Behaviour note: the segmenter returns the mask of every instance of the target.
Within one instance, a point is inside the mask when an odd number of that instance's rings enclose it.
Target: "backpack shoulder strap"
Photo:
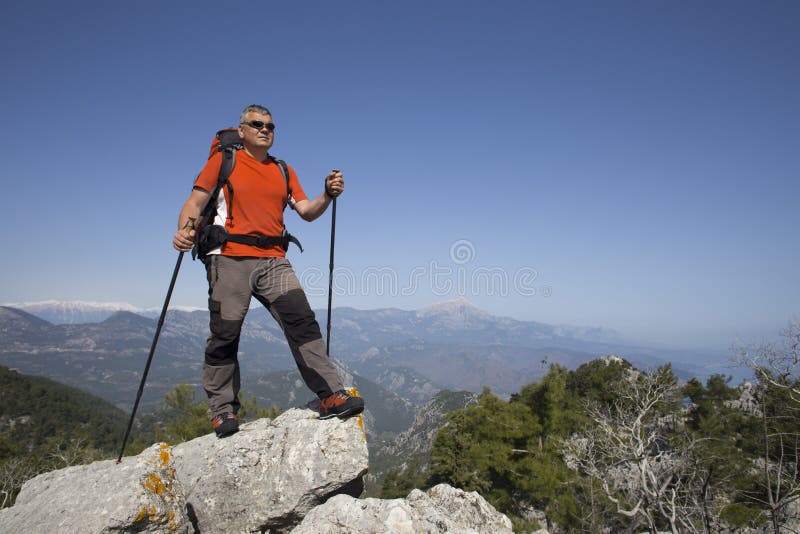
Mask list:
[[[287,203],[293,210],[295,202],[292,197],[292,193],[290,185],[290,178],[288,168],[286,163],[284,160],[277,158],[273,156],[270,156],[273,162],[277,164],[281,171],[286,183],[287,193]]]
[[[217,210],[218,197],[223,187],[227,187],[229,192],[228,219],[232,227],[233,220],[232,207],[234,191],[229,179],[236,162],[236,152],[244,146],[236,128],[228,128],[218,131],[212,141],[208,158],[210,159],[219,151],[222,158],[216,184],[210,193],[209,200],[201,211],[197,228],[197,237],[192,252],[193,259],[199,258],[204,261],[206,254],[212,247],[208,247],[207,239],[202,238],[212,226]]]
[[[236,152],[243,147],[243,142],[236,128],[227,128],[218,131],[212,143],[209,158],[216,152],[221,152],[222,158],[217,184],[212,192],[211,198],[216,199],[223,185],[228,189],[229,195],[229,200],[228,219],[232,222],[233,217],[232,210],[234,191],[229,179],[236,162]]]

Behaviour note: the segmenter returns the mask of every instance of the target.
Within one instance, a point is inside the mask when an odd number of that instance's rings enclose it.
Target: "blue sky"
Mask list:
[[[160,307],[178,254],[169,245],[179,211],[216,130],[234,124],[242,107],[259,102],[272,109],[278,130],[273,152],[296,168],[306,192],[317,195],[330,168],[344,169],[347,189],[338,204],[335,306],[414,308],[462,296],[491,313],[528,320],[615,328],[626,337],[682,345],[731,345],[736,337],[771,336],[798,314],[800,119],[800,3],[787,1],[749,2],[239,2],[224,5],[207,2],[32,2],[7,6],[0,22],[1,109],[6,221],[0,302],[82,299]],[[289,213],[288,228],[302,239],[306,253],[289,252],[316,308],[326,305],[330,213],[310,225]],[[204,307],[207,292],[201,264],[185,260],[172,303]]]

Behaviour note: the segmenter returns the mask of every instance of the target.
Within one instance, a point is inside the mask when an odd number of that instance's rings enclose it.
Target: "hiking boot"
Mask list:
[[[238,432],[239,428],[237,418],[235,414],[229,412],[217,416],[212,419],[212,424],[218,438],[222,438]]]
[[[364,408],[364,402],[362,398],[349,395],[345,390],[340,390],[325,398],[320,400],[319,409],[320,419],[327,419],[336,416],[343,419],[361,413]]]

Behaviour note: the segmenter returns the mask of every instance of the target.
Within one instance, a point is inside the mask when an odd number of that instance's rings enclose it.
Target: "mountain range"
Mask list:
[[[551,362],[573,368],[605,354],[619,354],[643,369],[672,361],[679,377],[703,377],[715,372],[723,372],[717,356],[698,352],[657,349],[627,344],[617,332],[602,328],[557,326],[490,315],[462,298],[417,310],[337,308],[333,310],[331,353],[348,372],[418,407],[442,389],[480,391],[485,385],[501,396],[508,396],[544,374]],[[0,363],[26,373],[47,376],[98,395],[121,407],[131,405],[145,364],[160,310],[140,310],[125,304],[52,301],[0,307]],[[168,311],[143,398],[144,405],[158,405],[166,392],[182,381],[198,385],[208,327],[208,311],[177,308]],[[265,375],[295,368],[279,325],[262,309],[252,309],[245,320],[239,349],[244,389],[286,408],[288,390],[269,399],[261,392]],[[97,318],[95,322],[84,321],[88,317]],[[292,379],[286,374],[280,380]]]
[[[1,305],[22,310],[54,324],[76,324],[102,321],[118,311],[126,311],[147,317],[157,318],[160,314],[161,308],[154,307],[146,308],[140,308],[124,302],[67,301],[49,300],[45,301],[14,303],[6,303]],[[201,308],[181,306],[173,306],[172,309],[191,312],[201,310]]]

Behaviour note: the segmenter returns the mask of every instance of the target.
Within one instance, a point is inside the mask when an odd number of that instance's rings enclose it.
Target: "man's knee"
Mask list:
[[[221,307],[219,301],[209,301],[210,317],[210,329],[211,333],[207,343],[205,355],[205,361],[208,365],[217,366],[226,365],[235,362],[237,355],[240,335],[243,319],[233,320],[228,320],[221,317],[220,311]]]
[[[299,346],[322,337],[314,312],[310,307],[303,289],[293,289],[275,299],[272,306],[280,317],[287,340],[295,346]]]

